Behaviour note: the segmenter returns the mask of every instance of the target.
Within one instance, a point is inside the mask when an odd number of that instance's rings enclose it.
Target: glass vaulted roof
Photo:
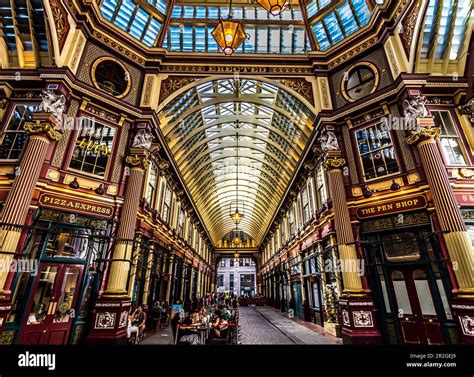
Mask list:
[[[447,59],[454,60],[458,59],[462,48],[463,41],[468,40],[465,36],[469,29],[468,25],[471,20],[472,23],[472,2],[468,0],[461,1],[455,0],[430,0],[427,9],[423,31],[421,53],[421,58]]]
[[[237,199],[244,210],[244,217],[239,225],[239,230],[244,231],[259,244],[290,180],[312,130],[314,114],[304,103],[294,96],[274,85],[256,80],[230,78],[206,82],[184,92],[166,104],[159,114],[163,132],[193,199],[215,244],[236,227],[230,216],[230,207]],[[238,172],[238,189],[236,184]]]
[[[371,16],[366,0],[309,0],[305,6],[308,19],[305,20],[298,1],[293,0],[289,9],[276,16],[270,15],[266,10],[254,3],[236,0],[232,8],[232,18],[241,21],[248,37],[242,45],[237,49],[235,53],[284,54],[301,54],[310,51],[312,44],[318,50],[325,50],[341,41],[367,24]],[[211,33],[220,18],[227,18],[229,11],[228,2],[216,3],[201,1],[190,3],[180,0],[171,3],[166,0],[96,0],[105,19],[129,34],[135,40],[143,43],[149,47],[163,47],[171,51],[181,52],[216,53],[219,49]],[[165,24],[170,26],[163,29]]]

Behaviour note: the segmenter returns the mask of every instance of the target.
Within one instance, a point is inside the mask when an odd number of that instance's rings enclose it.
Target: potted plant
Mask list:
[[[341,336],[340,326],[337,321],[337,303],[338,297],[335,284],[327,284],[324,291],[324,299],[325,303],[324,308],[324,327],[326,332],[334,336],[339,337]]]

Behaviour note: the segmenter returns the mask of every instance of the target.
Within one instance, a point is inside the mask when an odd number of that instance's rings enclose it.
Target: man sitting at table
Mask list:
[[[178,341],[180,344],[187,343],[191,345],[200,345],[200,340],[199,335],[193,331],[190,327],[194,326],[196,327],[201,324],[197,320],[197,312],[193,312],[191,315],[186,317],[183,321],[182,325],[184,328],[178,331],[182,334]]]

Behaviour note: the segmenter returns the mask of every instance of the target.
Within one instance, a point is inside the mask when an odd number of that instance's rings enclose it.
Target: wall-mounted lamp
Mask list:
[[[80,186],[78,180],[77,182],[77,177],[76,177],[69,183],[69,187],[73,189],[78,189]]]
[[[392,191],[396,191],[400,189],[402,187],[394,180],[393,180],[391,185],[390,188]]]
[[[105,194],[104,193],[104,188],[103,184],[101,184],[94,190],[96,194],[101,195]]]
[[[365,198],[370,198],[373,194],[373,192],[366,186],[364,186],[362,190],[362,193]]]

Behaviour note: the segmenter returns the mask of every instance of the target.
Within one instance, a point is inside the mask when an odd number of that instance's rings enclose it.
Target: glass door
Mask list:
[[[397,309],[397,315],[401,330],[404,342],[414,344],[443,344],[444,342],[442,331],[438,316],[433,299],[434,295],[433,289],[430,285],[424,268],[417,266],[405,266],[402,268],[398,267],[389,269],[390,285],[394,295]]]
[[[75,315],[74,308],[77,298],[79,289],[78,288],[83,269],[81,265],[42,263],[30,297],[19,343],[24,344],[66,344],[68,339],[72,321]]]

